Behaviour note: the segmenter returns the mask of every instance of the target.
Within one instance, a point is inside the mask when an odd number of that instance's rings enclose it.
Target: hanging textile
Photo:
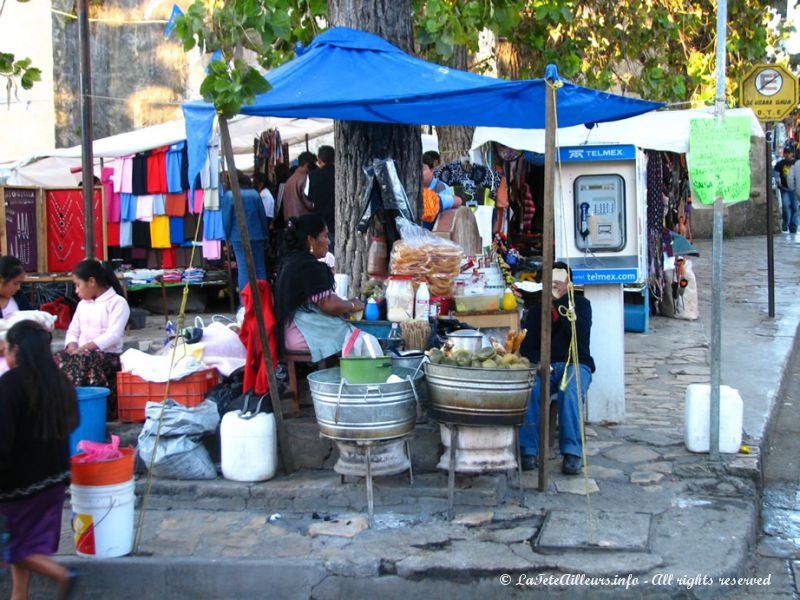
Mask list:
[[[662,155],[659,151],[646,151],[647,161],[646,175],[647,189],[647,246],[648,268],[648,284],[655,299],[658,303],[663,297],[664,284],[663,255],[664,250],[663,243],[665,229],[664,224],[664,201],[665,197],[663,185],[664,179]]]
[[[86,255],[84,236],[84,217],[82,188],[74,189],[46,190],[46,203],[48,219],[47,226],[47,269],[52,272],[70,272]],[[103,231],[102,195],[100,189],[95,189],[93,200],[94,207],[95,233]],[[105,259],[103,235],[95,235],[95,256],[101,260]]]
[[[241,294],[245,313],[239,336],[246,349],[246,359],[244,371],[243,391],[252,391],[257,394],[266,394],[269,390],[269,382],[264,360],[262,347],[258,332],[257,321],[253,304],[253,298],[251,286],[247,284]],[[258,289],[266,328],[273,368],[277,368],[277,348],[275,332],[276,321],[273,309],[273,300],[270,285],[265,281],[258,281]]]

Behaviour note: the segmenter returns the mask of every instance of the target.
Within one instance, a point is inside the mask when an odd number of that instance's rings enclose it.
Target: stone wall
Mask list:
[[[96,139],[181,117],[179,104],[185,97],[189,75],[188,61],[180,43],[164,38],[164,23],[137,24],[132,21],[143,21],[147,3],[140,0],[107,0],[101,4],[91,3],[90,18],[127,20],[123,24],[90,22],[91,40],[91,66],[93,105],[93,134]],[[59,147],[79,144],[81,135],[80,86],[78,27],[76,19],[53,18],[53,45],[56,128],[56,143]],[[171,3],[163,4],[147,13],[147,19],[168,19]],[[53,0],[53,8],[72,13],[75,4],[64,0]]]
[[[751,172],[751,188],[749,200],[733,204],[725,205],[724,216],[724,232],[726,237],[745,235],[762,235],[767,233],[766,225],[767,221],[766,208],[767,201],[766,192],[769,181],[765,159],[764,139],[752,137],[751,142],[750,158]],[[713,229],[713,210],[710,204],[707,208],[697,209],[698,205],[693,203],[695,207],[692,217],[692,230],[695,237],[700,238],[711,238]],[[772,226],[774,231],[780,231],[780,198],[773,198]]]

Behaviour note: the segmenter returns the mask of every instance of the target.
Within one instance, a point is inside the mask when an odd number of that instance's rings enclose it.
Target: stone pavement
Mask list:
[[[342,482],[330,468],[336,455],[326,440],[319,440],[312,420],[288,420],[294,452],[305,468],[264,483],[154,481],[137,556],[93,562],[72,556],[70,524],[65,518],[61,559],[88,572],[80,598],[348,598],[358,596],[404,599],[412,594],[462,598],[552,596],[568,598],[723,598],[738,588],[719,578],[745,576],[759,521],[760,451],[772,406],[781,391],[785,366],[794,349],[800,309],[794,299],[800,272],[800,239],[776,237],[777,317],[766,317],[766,238],[756,237],[724,241],[723,382],[739,390],[745,402],[745,441],[751,453],[726,456],[718,463],[687,451],[683,444],[683,395],[688,383],[709,381],[710,242],[697,242],[703,256],[693,261],[700,288],[702,318],[695,322],[653,317],[649,335],[626,333],[626,422],[587,425],[589,479],[560,475],[560,457],[551,459],[551,486],[545,493],[536,492],[536,472],[523,474],[524,493],[519,492],[515,475],[457,476],[456,521],[446,522],[446,476],[434,468],[439,452],[436,425],[418,426],[413,449],[415,477],[413,486],[405,476],[376,479],[376,527],[364,530],[366,503],[363,481]],[[136,496],[145,489],[140,479]]]

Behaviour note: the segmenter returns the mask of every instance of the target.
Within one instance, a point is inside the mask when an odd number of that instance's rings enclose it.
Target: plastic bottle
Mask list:
[[[424,279],[420,283],[415,296],[415,320],[428,320],[430,316],[430,294],[428,288],[427,283]]]
[[[387,350],[394,350],[399,352],[402,348],[403,340],[401,331],[398,323],[394,322],[388,335],[387,340]]]
[[[379,316],[379,308],[377,303],[374,298],[369,298],[367,301],[363,316],[365,320],[369,320],[371,321],[378,320]]]
[[[506,288],[503,294],[502,301],[502,310],[507,311],[515,310],[517,307],[517,301],[515,296],[510,288]]]

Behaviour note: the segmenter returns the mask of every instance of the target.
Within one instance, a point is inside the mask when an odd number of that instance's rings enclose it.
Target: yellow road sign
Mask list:
[[[742,79],[740,83],[740,97],[741,105],[751,107],[761,121],[780,121],[789,115],[796,107],[799,101],[798,94],[799,89],[797,76],[785,67],[778,65],[759,64],[753,67]]]

